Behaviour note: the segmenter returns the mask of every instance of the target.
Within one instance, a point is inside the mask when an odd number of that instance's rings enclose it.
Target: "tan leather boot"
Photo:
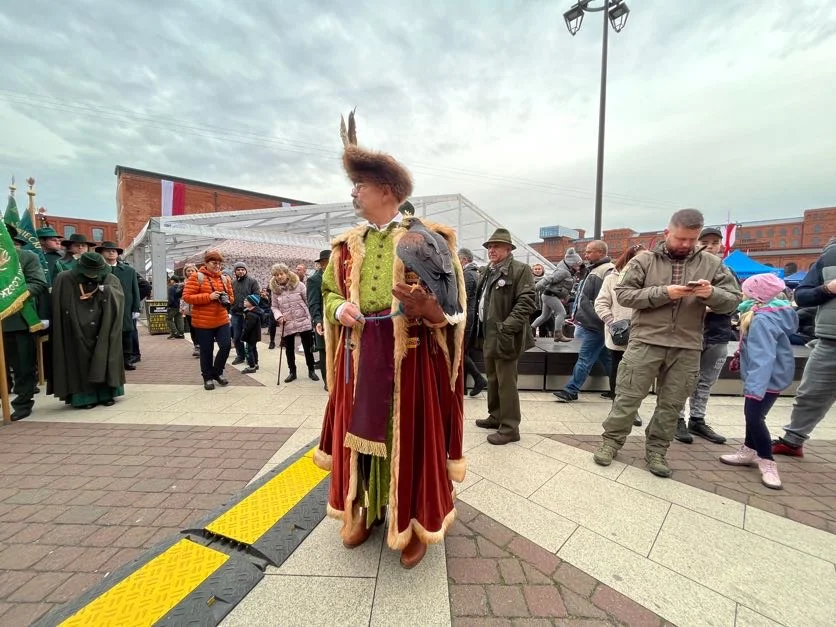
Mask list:
[[[371,531],[366,525],[366,508],[357,508],[355,511],[354,521],[348,534],[343,539],[343,545],[347,548],[351,549],[360,546],[369,538]]]
[[[427,545],[420,541],[417,534],[413,533],[411,540],[403,550],[400,560],[402,567],[406,569],[411,569],[420,563],[425,555],[427,550]]]

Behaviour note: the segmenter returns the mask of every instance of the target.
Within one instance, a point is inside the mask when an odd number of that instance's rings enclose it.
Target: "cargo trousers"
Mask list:
[[[646,450],[664,455],[674,437],[678,419],[686,401],[694,390],[699,376],[701,351],[697,349],[670,347],[647,344],[636,340],[631,340],[619,366],[615,391],[616,395],[611,411],[603,424],[603,442],[618,450],[623,446],[633,427],[633,419],[656,379],[656,408],[646,428]]]

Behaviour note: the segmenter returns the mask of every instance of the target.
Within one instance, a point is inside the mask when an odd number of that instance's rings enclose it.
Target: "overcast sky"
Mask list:
[[[530,242],[544,224],[592,229],[601,43],[600,14],[588,15],[578,36],[570,37],[561,19],[571,0],[305,2],[196,0],[76,0],[69,2],[30,0],[25,5],[0,2],[0,52],[4,74],[0,86],[0,178],[17,175],[20,204],[28,175],[37,178],[38,202],[54,214],[115,220],[115,164],[317,202],[345,201],[350,190],[340,166],[339,115],[357,105],[359,143],[391,153],[412,168],[416,195],[462,193]],[[836,4],[830,0],[627,0],[632,11],[623,33],[611,33],[604,194],[604,228],[661,229],[672,208],[701,207],[710,222],[773,218],[798,216],[803,209],[836,205]]]

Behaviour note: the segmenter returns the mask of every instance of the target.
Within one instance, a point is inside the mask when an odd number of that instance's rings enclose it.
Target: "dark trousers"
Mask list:
[[[36,355],[35,336],[27,330],[7,332],[3,333],[4,349],[7,366],[13,371],[13,387],[11,391],[16,395],[11,404],[14,413],[26,413],[31,412],[34,402],[34,392],[36,385]],[[5,377],[8,373],[3,373]]]
[[[473,351],[469,349],[465,352],[464,361],[464,366],[465,378],[469,375],[472,376],[474,387],[478,385],[485,380],[475,363],[472,357]],[[465,379],[465,387],[467,387],[467,379]]]
[[[272,312],[271,313],[268,319],[268,332],[271,344],[275,344],[275,340],[276,334],[277,324]]]
[[[194,329],[200,351],[200,361],[201,371],[204,381],[211,380],[222,375],[231,349],[231,338],[230,325],[226,324],[219,327],[210,329]],[[218,351],[213,360],[214,346],[217,341]]]
[[[134,319],[133,323],[132,338],[132,348],[131,353],[133,358],[141,358],[138,329],[137,328],[136,322]]]
[[[295,348],[295,339],[298,334],[303,347],[306,363],[309,371],[314,371],[316,364],[313,355],[313,345],[312,331],[306,331],[296,334],[292,334],[284,336],[283,341],[285,345],[285,352],[289,373],[296,373]]]
[[[611,357],[611,367],[609,381],[610,391],[614,396],[615,392],[619,363],[620,365],[623,355],[623,351],[607,349],[610,353]]]
[[[498,432],[505,434],[518,434],[521,417],[519,395],[517,386],[518,360],[501,360],[485,356],[485,364],[488,384],[487,389],[489,419],[498,425]]]
[[[191,323],[192,319],[191,315],[185,315],[184,318],[185,324],[188,328],[188,333],[189,331],[191,341],[196,348],[198,345],[197,337],[194,328]]]
[[[780,394],[767,392],[762,400],[746,397],[744,403],[744,413],[746,425],[745,440],[745,445],[756,451],[761,459],[773,460],[771,437],[765,419]]]
[[[133,329],[131,329],[122,332],[122,346],[124,363],[129,364],[132,360],[134,353],[133,335],[134,333]]]
[[[244,324],[244,316],[241,314],[236,314],[232,313],[230,321],[231,327],[232,340],[236,353],[236,358],[245,359],[245,345],[242,339]]]
[[[257,343],[251,342],[246,342],[246,355],[247,365],[250,367],[254,367],[258,365],[259,357],[258,359]]]

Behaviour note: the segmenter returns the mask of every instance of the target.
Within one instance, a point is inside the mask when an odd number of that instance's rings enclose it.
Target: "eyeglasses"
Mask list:
[[[367,183],[355,183],[351,189],[352,193],[358,193],[363,189],[369,186],[368,185]]]

